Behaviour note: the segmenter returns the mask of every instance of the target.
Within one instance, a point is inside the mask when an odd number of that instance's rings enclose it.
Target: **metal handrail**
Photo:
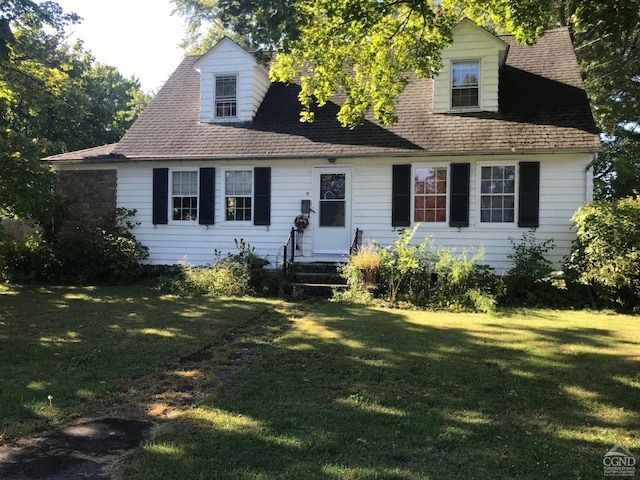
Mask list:
[[[355,234],[349,250],[349,255],[354,255],[359,249],[362,243],[363,231],[358,228],[356,228]]]
[[[295,231],[296,232],[295,228],[291,228],[289,236],[284,246],[283,263],[283,274],[286,274],[289,266],[294,263],[295,259],[296,239]]]

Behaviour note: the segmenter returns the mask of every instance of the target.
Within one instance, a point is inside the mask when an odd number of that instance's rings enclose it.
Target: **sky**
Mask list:
[[[185,30],[183,19],[176,15],[171,15],[173,4],[168,0],[55,0],[67,12],[75,12],[83,18],[80,24],[69,27],[70,40],[82,39],[86,50],[90,50],[98,62],[117,67],[122,75],[126,77],[134,76],[140,80],[143,91],[156,92],[177,67],[184,55],[178,44],[184,36]]]

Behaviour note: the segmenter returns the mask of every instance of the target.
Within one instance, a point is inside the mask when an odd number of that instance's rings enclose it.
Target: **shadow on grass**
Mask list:
[[[602,456],[618,441],[633,450],[640,448],[640,385],[637,341],[620,349],[620,334],[613,328],[593,326],[596,319],[561,321],[549,313],[528,318],[513,315],[501,323],[490,317],[445,316],[451,323],[440,322],[437,314],[392,311],[328,303],[310,316],[296,320],[296,327],[277,341],[256,346],[259,358],[199,407],[162,426],[153,442],[135,455],[125,470],[127,478],[306,479],[422,479],[601,478]]]
[[[256,299],[217,300],[204,297],[196,299],[162,296],[144,287],[56,288],[16,287],[0,287],[0,439],[47,427],[81,414],[89,414],[122,400],[135,379],[163,369],[170,363],[212,342],[224,343],[226,334],[270,307],[275,302]]]

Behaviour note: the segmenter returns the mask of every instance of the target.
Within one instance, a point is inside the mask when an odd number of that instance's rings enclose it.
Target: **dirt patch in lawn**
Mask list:
[[[23,440],[12,446],[0,446],[0,478],[10,480],[24,480],[39,479],[60,480],[83,479],[106,480],[108,467],[125,452],[136,447],[145,439],[152,424],[144,421],[118,418],[106,418],[98,420],[91,420],[65,427],[45,437]]]

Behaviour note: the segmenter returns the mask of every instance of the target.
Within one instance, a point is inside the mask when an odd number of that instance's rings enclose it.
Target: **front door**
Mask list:
[[[314,202],[317,210],[313,226],[313,254],[348,254],[351,240],[351,167],[315,167],[314,172]]]

